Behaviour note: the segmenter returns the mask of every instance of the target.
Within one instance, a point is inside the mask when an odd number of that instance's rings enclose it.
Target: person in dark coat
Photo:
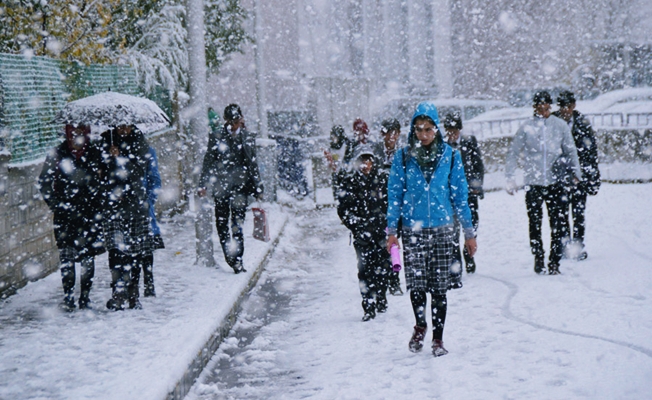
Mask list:
[[[244,249],[243,225],[249,196],[262,197],[263,190],[256,158],[255,143],[255,138],[246,130],[244,117],[238,104],[229,104],[224,111],[224,117],[225,123],[217,134],[210,134],[208,148],[204,158],[199,185],[198,195],[202,197],[209,194],[214,198],[217,231],[226,261],[236,274],[246,272],[242,260]],[[229,230],[229,219],[232,223]]]
[[[363,322],[375,318],[377,312],[382,313],[387,311],[386,291],[391,267],[389,255],[385,249],[386,236],[385,232],[387,203],[387,175],[379,171],[375,164],[376,162],[372,148],[368,146],[359,146],[352,162],[352,170],[349,172],[345,170],[341,171],[340,186],[337,211],[342,223],[351,231],[358,261],[358,276],[362,298],[362,306],[364,313]]]
[[[148,153],[148,164],[144,183],[146,188],[150,225],[150,234],[152,238],[152,251],[146,250],[140,255],[138,266],[131,270],[131,277],[129,290],[130,298],[139,298],[139,284],[141,269],[143,275],[144,297],[156,297],[153,273],[153,250],[161,249],[165,248],[160,229],[156,219],[155,206],[158,196],[158,192],[161,187],[161,179],[158,167],[158,160],[155,149],[150,146]]]
[[[471,213],[474,228],[476,235],[479,224],[479,204],[478,200],[484,197],[483,187],[484,173],[484,166],[477,140],[474,135],[462,135],[461,130],[463,129],[462,120],[459,113],[448,113],[444,119],[444,128],[447,134],[447,143],[454,149],[459,150],[461,154],[469,190],[468,199],[468,203]],[[463,252],[465,265],[467,273],[474,273],[476,269],[476,264],[474,258],[470,256],[465,248]],[[459,223],[456,219],[455,227],[456,229],[455,240],[456,238],[455,256],[459,261],[461,266],[462,260],[459,241]]]
[[[346,137],[344,129],[341,125],[334,125],[331,130],[330,137],[329,149],[324,150],[324,155],[332,172],[331,177],[331,182],[333,193],[333,198],[337,199],[339,172],[341,169],[345,168],[344,157],[346,150],[349,146],[350,139]]]
[[[374,144],[374,152],[379,163],[379,169],[388,176],[390,172],[395,153],[399,148],[399,141],[401,130],[400,122],[394,118],[390,118],[382,121],[380,131],[382,139]],[[390,294],[397,296],[403,295],[400,282],[400,272],[392,270],[389,277],[389,290]]]
[[[112,297],[107,303],[107,308],[114,310],[123,310],[126,300],[130,309],[141,309],[137,287],[130,285],[132,270],[141,267],[142,257],[153,250],[153,237],[151,233],[147,190],[145,184],[147,171],[150,160],[148,144],[142,132],[135,125],[122,125],[102,133],[103,181],[103,188],[105,245],[109,253],[109,265],[112,277]]]
[[[595,135],[589,121],[585,116],[575,109],[576,105],[574,94],[569,91],[562,91],[558,97],[559,110],[552,114],[562,119],[569,125],[577,150],[582,176],[581,180],[575,184],[571,179],[567,183],[568,202],[570,203],[570,210],[572,214],[572,233],[569,251],[570,255],[578,260],[583,260],[587,258],[587,253],[584,249],[585,225],[585,214],[587,195],[596,195],[600,186],[600,172],[598,166],[598,153]],[[568,214],[568,205],[565,210]]]
[[[75,310],[74,288],[76,280],[75,271],[75,263],[81,263],[79,309],[91,308],[90,293],[95,272],[94,257],[105,251],[103,242],[101,205],[99,199],[101,154],[97,148],[91,145],[89,136],[91,128],[81,125],[77,126],[67,125],[65,129],[65,141],[48,153],[38,180],[40,190],[47,205],[53,213],[54,234],[59,252],[64,297],[61,307],[67,311]]]

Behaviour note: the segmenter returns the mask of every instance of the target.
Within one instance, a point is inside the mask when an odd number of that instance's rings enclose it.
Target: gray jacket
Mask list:
[[[560,162],[566,162],[576,177],[581,180],[582,174],[579,163],[577,152],[571,132],[567,123],[558,117],[552,116],[546,119],[534,117],[527,121],[519,128],[514,137],[506,159],[505,173],[509,185],[513,184],[515,171],[518,159],[522,157],[522,165],[524,172],[524,184],[546,186],[559,182],[555,172]]]

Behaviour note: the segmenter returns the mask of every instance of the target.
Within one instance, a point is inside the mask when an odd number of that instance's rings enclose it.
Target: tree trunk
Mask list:
[[[190,181],[191,191],[196,191],[199,176],[201,169],[201,163],[206,150],[206,146],[209,132],[205,89],[207,74],[204,37],[204,5],[203,0],[187,0],[186,5],[187,12],[188,30],[189,88],[190,102],[185,114],[189,121],[189,149],[192,153],[188,159],[193,165]],[[210,197],[199,198],[198,196],[189,196],[195,199],[195,208],[196,250],[197,254],[196,263],[214,267],[215,263],[213,255],[213,246],[211,238],[212,228],[212,217]]]

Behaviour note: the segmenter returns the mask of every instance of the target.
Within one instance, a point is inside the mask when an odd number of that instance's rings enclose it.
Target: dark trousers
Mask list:
[[[463,247],[463,251],[464,259],[466,265],[473,262],[473,257],[470,256],[460,240],[460,224],[456,217],[454,227],[455,230],[454,235],[454,241],[453,258],[458,261],[460,266],[462,265],[462,252],[459,247]],[[478,209],[479,205],[478,201],[478,197],[474,195],[468,195],[468,204],[471,211],[472,222],[475,230],[477,231],[479,224],[479,218]]]
[[[74,290],[76,279],[75,262],[73,257],[68,257],[65,251],[61,251],[60,255],[62,283],[65,297],[70,300],[74,300]],[[87,301],[92,287],[95,269],[94,256],[82,258],[80,263],[81,267],[80,288],[80,298],[82,302]]]
[[[546,186],[530,186],[526,187],[526,193],[525,197],[529,223],[530,244],[532,253],[536,258],[544,258],[545,255],[543,246],[541,230],[543,217],[543,203],[545,202],[548,211],[549,221],[551,232],[551,243],[549,260],[550,264],[558,266],[563,254],[563,250],[564,240],[568,238],[568,226],[567,213],[565,209],[567,205],[565,198],[566,194],[562,186],[557,184]]]
[[[447,299],[446,295],[431,295],[431,302],[433,334],[433,339],[442,340],[447,310]],[[410,297],[416,321],[416,325],[420,327],[427,327],[426,316],[425,318],[427,298],[425,291],[418,291],[412,290],[410,293]]]
[[[219,239],[227,264],[235,269],[242,265],[242,258],[244,251],[243,223],[244,223],[247,204],[247,197],[237,192],[226,196],[215,198],[215,208],[216,226]],[[231,222],[230,228],[229,221]]]
[[[386,293],[391,269],[389,255],[384,247],[372,241],[368,242],[363,242],[355,240],[353,244],[357,255],[358,265],[358,275],[360,290],[362,297],[362,306],[365,312],[374,313],[377,305],[386,306]]]
[[[570,206],[571,207],[566,206],[565,210],[568,212],[570,207],[572,223],[572,240],[583,244],[585,235],[585,213],[587,198],[587,193],[576,185],[569,189],[569,198]]]
[[[130,270],[130,279],[128,287],[128,294],[130,299],[139,299],[140,294],[139,289],[141,270],[142,269],[144,284],[144,288],[153,291],[154,286],[153,281],[153,252],[146,252],[133,259],[134,265]]]

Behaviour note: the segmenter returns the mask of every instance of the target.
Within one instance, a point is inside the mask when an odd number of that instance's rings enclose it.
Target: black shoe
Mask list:
[[[80,297],[79,302],[79,309],[92,309],[92,304],[91,300],[87,297]]]
[[[476,265],[474,260],[472,259],[470,259],[466,264],[466,272],[469,274],[475,273],[476,269]]]
[[[153,285],[149,286],[146,286],[143,293],[144,297],[156,297],[155,289]]]
[[[233,268],[235,274],[244,273],[242,272],[247,272],[246,270],[241,263],[237,263]]]
[[[559,264],[556,264],[550,263],[548,267],[548,274],[551,275],[559,275],[561,274],[559,270]]]
[[[129,301],[129,309],[133,309],[140,310],[143,308],[138,298],[130,298]]]
[[[543,258],[535,258],[534,271],[537,274],[545,274],[545,263]]]
[[[377,303],[376,308],[376,312],[379,313],[384,313],[386,312],[388,308],[388,304],[386,300],[386,299],[384,300],[379,300]]]
[[[374,319],[376,315],[375,311],[371,310],[366,312],[365,313],[362,318],[362,321],[365,322],[370,321],[368,320]]]
[[[389,289],[388,289],[391,295],[396,296],[401,296],[404,294],[400,286],[400,284],[398,285],[394,285],[389,287]]]
[[[124,310],[123,301],[120,299],[114,298],[112,298],[107,301],[106,305],[107,309],[114,311]]]
[[[73,312],[76,308],[74,297],[69,297],[65,296],[61,304],[59,306],[63,311],[68,312]]]

